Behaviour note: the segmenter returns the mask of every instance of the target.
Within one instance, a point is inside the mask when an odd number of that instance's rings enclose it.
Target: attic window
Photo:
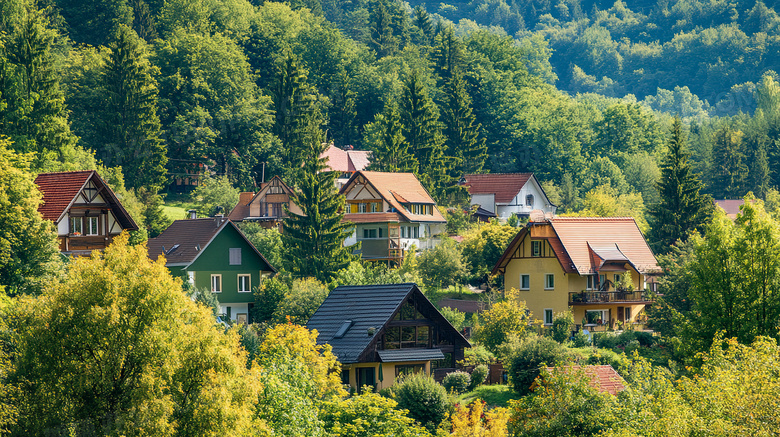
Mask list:
[[[526,196],[526,205],[530,207],[534,205],[534,196],[530,194]]]
[[[229,251],[229,265],[241,265],[242,263],[242,257],[241,248],[230,248]]]
[[[343,337],[346,333],[348,329],[352,326],[354,322],[351,320],[345,320],[342,325],[334,336],[334,339],[338,339]]]

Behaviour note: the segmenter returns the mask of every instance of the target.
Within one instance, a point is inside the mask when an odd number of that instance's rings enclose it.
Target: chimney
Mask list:
[[[193,209],[189,210],[188,209],[189,219],[196,219],[197,217],[197,211]]]

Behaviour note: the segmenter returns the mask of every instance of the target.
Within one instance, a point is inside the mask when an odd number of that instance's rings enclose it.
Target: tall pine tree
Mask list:
[[[445,128],[444,132],[446,143],[447,156],[454,158],[454,166],[451,173],[452,177],[459,178],[464,174],[480,173],[487,158],[487,147],[484,138],[480,136],[481,125],[477,123],[471,107],[472,101],[466,89],[466,83],[460,70],[456,68],[445,87],[445,99],[442,114]]]
[[[374,0],[371,4],[369,19],[369,25],[368,46],[374,50],[379,58],[391,55],[398,49],[398,41],[393,34],[392,17],[388,11],[383,0]]]
[[[419,162],[417,176],[425,186],[439,198],[443,196],[448,183],[447,177],[451,164],[444,156],[443,137],[435,105],[424,88],[420,74],[417,70],[413,70],[404,81],[403,93],[400,102],[400,117],[403,128],[403,134],[407,141],[413,154]]]
[[[740,130],[734,130],[731,126],[725,125],[714,134],[713,153],[712,192],[716,197],[730,199],[742,198],[747,193],[746,184],[746,177],[748,173],[748,168],[745,161],[743,134]]]
[[[649,209],[652,227],[650,235],[651,244],[656,253],[666,253],[676,241],[681,240],[685,241],[691,232],[701,232],[709,219],[713,207],[712,200],[701,192],[703,185],[693,170],[688,160],[689,154],[685,145],[685,137],[680,119],[675,117],[671,130],[671,136],[668,142],[668,148],[661,167],[661,178],[657,185],[661,201]]]
[[[338,193],[335,186],[336,172],[325,171],[324,159],[320,158],[324,148],[318,122],[319,116],[315,113],[307,118],[305,140],[307,147],[301,176],[290,200],[301,208],[302,215],[286,210],[288,217],[284,221],[284,232],[282,236],[286,251],[286,261],[291,272],[297,277],[315,277],[322,282],[328,282],[338,270],[344,268],[354,259],[352,246],[344,247],[344,241],[352,233],[353,225],[343,222],[345,201]]]
[[[111,166],[122,165],[128,189],[144,187],[154,193],[162,188],[166,180],[167,149],[160,137],[161,126],[157,111],[157,85],[152,75],[152,68],[144,44],[132,29],[120,24],[109,46],[111,50],[106,63],[103,79],[106,100],[102,113],[104,140],[98,153],[104,163]]]
[[[461,69],[464,63],[463,54],[463,48],[461,42],[455,35],[452,26],[448,26],[444,31],[435,36],[435,46],[432,56],[435,70],[442,82],[446,83],[453,75],[455,71]]]
[[[376,128],[377,132],[371,144],[372,154],[372,160],[369,168],[373,171],[394,172],[418,172],[418,160],[409,152],[409,146],[404,137],[398,109],[396,102],[391,102],[385,106],[383,113],[378,115],[372,127]]]

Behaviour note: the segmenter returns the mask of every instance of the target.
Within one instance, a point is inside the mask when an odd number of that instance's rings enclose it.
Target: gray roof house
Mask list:
[[[334,289],[307,323],[307,328],[318,331],[318,343],[331,345],[333,352],[342,364],[342,382],[359,389],[368,384],[380,390],[393,384],[395,377],[408,373],[417,372],[433,373],[438,379],[454,369],[456,360],[463,360],[463,347],[471,347],[467,339],[458,331],[447,320],[423,294],[414,283],[385,285],[341,286]]]

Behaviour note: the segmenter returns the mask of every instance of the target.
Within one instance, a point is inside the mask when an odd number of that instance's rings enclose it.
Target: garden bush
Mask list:
[[[565,343],[569,338],[571,334],[571,330],[574,323],[574,319],[573,314],[569,311],[565,311],[555,315],[551,329],[552,338],[559,343]]]
[[[470,386],[471,382],[471,377],[468,373],[461,371],[456,371],[447,374],[443,379],[442,384],[448,392],[455,392],[456,394],[460,394],[468,390]]]
[[[393,391],[395,400],[398,404],[398,407],[409,411],[408,415],[416,420],[432,432],[444,420],[451,411],[452,407],[445,388],[439,384],[430,376],[419,374],[412,374],[398,380]]]
[[[565,362],[569,356],[566,348],[550,338],[537,336],[533,336],[525,339],[514,352],[509,360],[508,372],[510,383],[515,391],[520,394],[524,394],[528,393],[533,382],[539,374],[539,370],[542,365],[553,366],[560,362]]]
[[[489,371],[488,366],[482,364],[475,367],[470,376],[470,384],[468,388],[469,391],[473,391],[476,387],[484,383],[487,378]]]

